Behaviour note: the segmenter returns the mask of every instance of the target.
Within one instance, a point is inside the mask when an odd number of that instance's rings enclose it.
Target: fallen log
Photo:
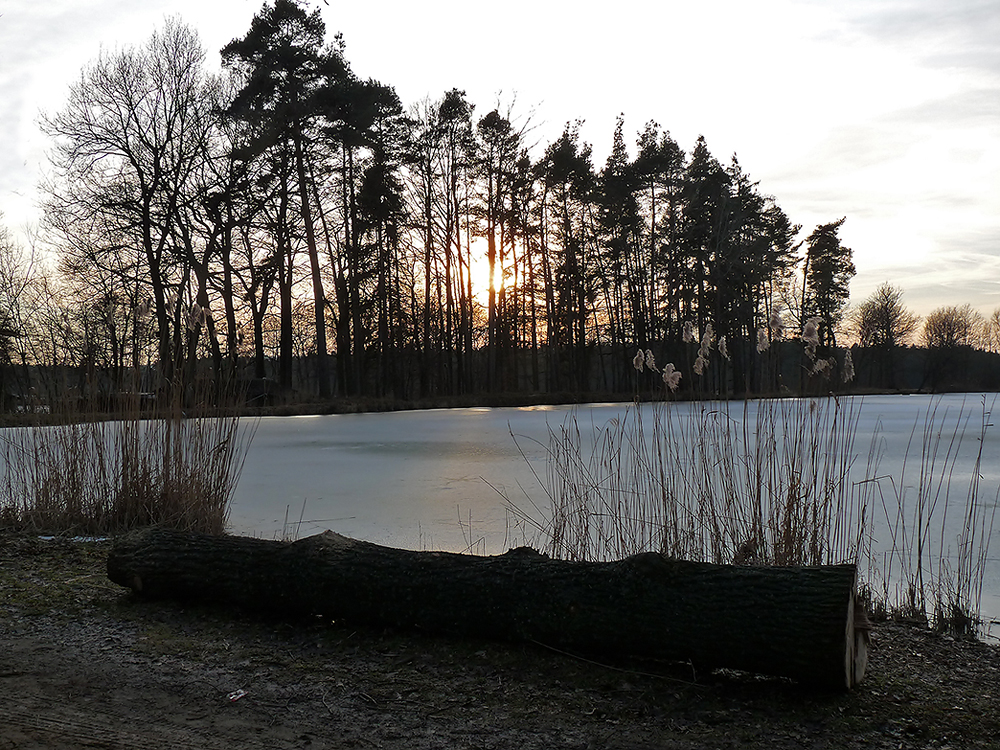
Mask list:
[[[320,615],[344,622],[417,629],[436,633],[528,641],[577,652],[618,654],[692,663],[697,669],[723,667],[786,677],[813,684],[849,690],[865,673],[867,633],[855,623],[855,566],[783,567],[731,566],[673,560],[656,553],[644,553],[614,562],[574,562],[552,559],[526,547],[489,557],[388,548],[329,532],[291,542],[146,529],[117,539],[108,557],[108,578],[141,596],[204,600],[283,613]]]

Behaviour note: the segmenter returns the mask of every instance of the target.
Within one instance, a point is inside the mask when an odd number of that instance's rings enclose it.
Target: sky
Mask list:
[[[394,86],[405,107],[455,88],[465,91],[481,116],[498,105],[529,121],[539,149],[559,136],[566,122],[582,120],[581,137],[593,145],[595,167],[602,167],[610,148],[617,116],[624,115],[626,140],[632,145],[647,121],[656,120],[688,153],[702,134],[714,156],[726,164],[735,153],[743,169],[808,234],[815,226],[847,217],[839,236],[853,251],[857,272],[850,290],[855,305],[887,281],[903,289],[905,305],[921,316],[940,306],[970,303],[985,314],[1000,306],[1000,42],[1000,2],[993,0],[623,0],[601,5],[600,12],[565,0],[506,0],[502,3],[470,3],[465,0],[311,0],[322,11],[329,35],[343,33],[347,58],[356,74]],[[211,68],[219,67],[218,49],[245,33],[262,0],[0,0],[0,207],[6,226],[22,237],[39,224],[38,187],[48,172],[47,141],[38,128],[39,114],[58,112],[82,68],[102,51],[141,44],[170,16],[178,16],[201,34]]]

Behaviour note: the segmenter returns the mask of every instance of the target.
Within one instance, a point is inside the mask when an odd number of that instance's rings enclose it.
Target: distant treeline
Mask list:
[[[391,393],[368,397],[337,392],[329,399],[317,403],[314,356],[294,357],[292,388],[282,388],[277,379],[278,361],[266,358],[263,376],[258,377],[248,368],[217,390],[209,360],[199,362],[197,379],[187,384],[186,401],[193,406],[195,401],[222,395],[229,404],[235,396],[246,406],[310,411],[373,410],[421,407],[477,405],[507,406],[528,404],[642,400],[709,399],[753,395],[768,397],[822,396],[827,394],[979,392],[1000,392],[1000,354],[964,346],[949,348],[899,347],[893,351],[856,345],[839,353],[840,360],[817,369],[816,361],[830,361],[810,358],[800,342],[776,341],[759,359],[755,391],[749,391],[726,359],[716,351],[700,375],[694,370],[698,343],[660,353],[682,363],[677,390],[671,389],[659,372],[632,367],[632,381],[624,387],[614,379],[620,362],[626,351],[594,348],[589,359],[591,365],[579,391],[560,391],[550,386],[544,356],[539,363],[538,381],[532,366],[532,351],[515,352],[511,371],[518,374],[501,390],[474,389],[465,394],[424,397]],[[108,411],[150,407],[160,405],[157,367],[140,367],[124,390],[118,390],[105,372],[76,366],[7,366],[0,368],[4,412],[46,412],[65,408]],[[470,359],[475,372],[485,372],[488,352],[479,349]],[[845,381],[844,358],[849,356],[854,378]]]

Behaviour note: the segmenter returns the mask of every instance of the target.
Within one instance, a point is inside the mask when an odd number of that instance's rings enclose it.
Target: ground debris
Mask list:
[[[0,734],[16,748],[136,747],[159,748],[274,747],[523,748],[766,747],[773,748],[990,748],[1000,734],[1000,649],[977,641],[936,635],[914,625],[883,623],[875,626],[868,677],[847,695],[804,690],[792,682],[721,671],[693,677],[689,666],[577,658],[532,645],[519,645],[350,628],[307,620],[290,623],[203,607],[141,601],[106,581],[103,574],[108,542],[70,542],[0,533]]]

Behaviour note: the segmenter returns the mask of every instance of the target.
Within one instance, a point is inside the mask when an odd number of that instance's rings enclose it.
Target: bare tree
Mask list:
[[[995,308],[988,318],[984,319],[982,328],[981,345],[984,350],[994,352],[1000,352],[1000,308]]]
[[[20,350],[22,363],[26,361],[23,348],[25,328],[28,320],[25,307],[26,291],[29,287],[34,258],[27,255],[2,222],[3,215],[0,213],[0,397],[4,411],[9,410],[11,397],[16,376],[14,367]]]
[[[922,334],[923,342],[928,349],[925,378],[930,387],[937,389],[953,389],[961,386],[964,376],[969,370],[971,353],[970,348],[978,343],[984,322],[983,317],[968,304],[958,306],[948,306],[935,309],[926,318]]]
[[[862,347],[891,347],[907,344],[918,326],[920,318],[908,310],[902,303],[903,290],[886,281],[851,313],[851,327]]]
[[[859,370],[865,371],[874,387],[895,387],[896,371],[896,351],[898,347],[909,343],[918,326],[920,318],[907,309],[903,303],[903,290],[885,282],[856,308],[849,315],[849,331],[855,335],[860,346],[868,349],[857,364]]]
[[[43,119],[42,129],[55,140],[52,158],[57,173],[46,203],[46,222],[64,245],[76,245],[90,256],[136,253],[136,265],[128,265],[138,282],[148,286],[153,299],[161,374],[168,382],[174,375],[177,337],[186,329],[177,303],[188,286],[188,270],[172,254],[183,206],[196,198],[189,193],[191,176],[205,155],[210,119],[203,102],[204,53],[196,32],[175,19],[168,19],[163,29],[154,33],[144,46],[102,54],[83,70],[80,80],[71,88],[67,103],[57,115]]]
[[[951,348],[961,346],[972,346],[977,343],[984,321],[983,317],[968,304],[958,306],[950,306],[940,307],[931,312],[926,318],[922,334],[924,344],[929,348]]]

